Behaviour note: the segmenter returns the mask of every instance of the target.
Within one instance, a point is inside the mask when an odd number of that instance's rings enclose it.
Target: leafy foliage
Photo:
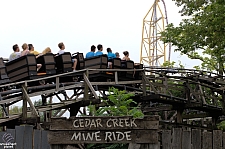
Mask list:
[[[225,131],[225,121],[220,122],[217,126],[218,128],[219,129]]]
[[[225,0],[192,0],[194,1],[188,0],[172,0],[175,1],[177,6],[182,8],[180,12],[182,16],[186,16],[186,18],[181,21],[178,27],[176,27],[172,24],[169,24],[164,32],[161,33],[163,42],[167,43],[171,42],[176,48],[175,51],[179,51],[182,55],[183,53],[192,59],[196,59],[201,61],[201,66],[195,66],[194,68],[198,69],[202,69],[210,71],[217,71],[220,75],[224,73],[225,49],[224,51],[225,45],[225,10],[224,8],[225,4]],[[218,126],[218,128],[225,130],[225,122],[221,122]],[[206,103],[213,103],[212,99],[206,99]],[[209,89],[205,89],[205,93],[211,94],[211,91]],[[221,105],[221,102],[217,103]]]
[[[214,2],[214,0],[187,0],[189,1],[185,0],[172,0],[175,1],[177,6],[180,7],[182,6],[182,10],[181,8],[180,12],[182,15],[183,16],[187,15],[188,16],[192,15],[193,13],[201,11],[201,7],[209,4],[212,2]]]
[[[96,110],[95,105],[89,105],[88,107],[89,115],[96,116],[132,116],[135,118],[140,118],[144,117],[144,115],[141,110],[138,109],[138,107],[133,107],[130,105],[134,104],[138,104],[130,98],[135,95],[131,93],[126,93],[126,91],[122,91],[113,87],[109,89],[109,93],[108,98],[107,100],[103,99],[102,100],[105,104],[106,102],[106,106],[100,108]],[[128,148],[128,144],[88,144],[87,147],[87,149],[97,149],[101,148],[108,149],[126,149]]]
[[[88,144],[86,148],[89,149],[127,149],[128,148],[128,144]]]
[[[166,61],[161,65],[164,67],[172,67],[173,68],[176,62],[172,61],[173,62],[167,61]]]
[[[113,87],[109,89],[109,93],[108,98],[107,100],[103,99],[102,99],[106,104],[106,106],[102,107],[97,110],[95,110],[95,106],[94,105],[90,105],[88,108],[88,111],[93,114],[90,115],[99,116],[132,116],[135,118],[140,118],[144,117],[144,115],[141,110],[137,109],[137,107],[131,107],[131,105],[132,103],[137,104],[133,99],[129,98],[135,95],[131,93],[126,93],[126,91],[121,91]]]
[[[176,4],[179,6],[183,6],[183,9],[181,11],[182,15],[186,15],[189,16],[188,19],[183,19],[180,23],[178,27],[176,27],[172,24],[168,25],[167,29],[161,33],[163,37],[162,40],[166,43],[170,42],[177,47],[174,51],[179,51],[183,54],[187,55],[190,59],[197,59],[202,62],[201,69],[214,70],[218,71],[221,75],[224,71],[225,51],[224,49],[225,45],[225,33],[224,35],[225,27],[225,8],[224,10],[225,1],[221,0],[215,0],[217,1],[209,0],[198,0],[192,1],[180,0],[176,0]]]
[[[22,107],[14,106],[9,110],[9,114],[15,114],[22,113]]]
[[[184,69],[184,65],[181,64],[181,61],[179,61],[178,60],[179,64],[175,66],[176,62],[172,61],[173,62],[167,61],[165,61],[162,65],[163,67],[174,68],[175,67]]]

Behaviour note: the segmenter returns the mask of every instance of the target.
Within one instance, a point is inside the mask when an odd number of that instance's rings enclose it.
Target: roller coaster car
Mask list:
[[[141,80],[142,78],[142,76],[141,71],[135,71],[134,78],[136,80]],[[143,69],[143,64],[137,63],[135,63],[134,66],[135,69]]]
[[[121,69],[121,59],[119,58],[114,58],[109,61],[109,60],[107,61],[112,63],[112,69]],[[105,73],[109,76],[107,76],[108,78],[108,80],[115,81],[115,71],[110,71]],[[119,78],[120,75],[120,72],[117,73]]]
[[[71,54],[70,52],[66,52],[60,55],[57,55],[55,58],[56,65],[56,69],[58,74],[62,73],[71,72],[72,70],[72,66],[73,66]]]
[[[85,62],[84,58],[83,53],[76,52],[78,53],[74,53],[72,56],[73,59],[77,59],[77,63],[76,70],[80,70],[85,68]]]
[[[6,69],[8,76],[12,82],[27,80],[34,79],[38,78],[37,71],[37,66],[36,59],[35,55],[31,54],[28,54],[12,61],[6,63]]]
[[[42,66],[39,70],[38,72],[42,73],[46,73],[46,75],[52,75],[56,74],[55,63],[54,54],[50,53],[48,53],[44,55],[38,57],[36,61],[37,61],[38,64],[42,64]]]
[[[121,59],[119,58],[116,58],[112,59],[112,69],[121,69]]]
[[[59,74],[63,73],[72,72],[73,68],[72,70],[73,64],[71,54],[70,52],[65,52],[65,53],[55,56],[56,68],[56,73]],[[80,80],[79,77],[80,79],[80,74],[68,74],[70,75],[65,75],[59,78],[59,82],[76,82]]]
[[[107,55],[101,55],[99,56],[92,57],[90,58],[86,58],[85,61],[85,68],[94,69],[107,69],[108,65],[108,59]],[[93,81],[106,81],[109,77],[109,75],[105,74],[107,73],[103,71],[93,70],[94,71],[89,71],[89,79]]]
[[[8,83],[10,83],[9,77],[8,76],[6,72],[6,69],[5,64],[2,57],[1,59],[0,57],[0,85]]]
[[[119,80],[130,80],[134,79],[134,71],[128,71],[126,72],[121,72],[119,78]],[[134,62],[132,61],[121,61],[121,68],[124,69],[134,69]]]

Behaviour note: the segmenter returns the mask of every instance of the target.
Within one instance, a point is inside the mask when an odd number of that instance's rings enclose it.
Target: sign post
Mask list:
[[[69,144],[90,143],[158,143],[158,135],[157,131],[159,126],[159,120],[158,116],[148,116],[141,119],[136,119],[126,116],[122,117],[72,117],[68,119],[64,118],[65,119],[52,119],[52,122],[50,124],[50,128],[48,136],[48,140],[50,144]]]

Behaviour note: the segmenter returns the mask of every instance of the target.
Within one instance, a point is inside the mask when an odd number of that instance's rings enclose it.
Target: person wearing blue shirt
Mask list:
[[[103,47],[100,43],[97,47],[98,51],[96,52],[94,56],[104,55],[103,54],[102,49],[103,51]]]
[[[93,44],[91,47],[91,51],[86,54],[86,58],[89,58],[94,57],[96,48]]]
[[[107,53],[108,59],[108,68],[112,68],[112,59],[117,57],[116,56],[114,53],[113,54],[111,48],[107,48],[108,55]]]
[[[114,53],[113,54],[111,48],[107,48],[107,54],[108,52],[107,57],[108,55],[108,60],[110,60],[117,57],[116,56]]]

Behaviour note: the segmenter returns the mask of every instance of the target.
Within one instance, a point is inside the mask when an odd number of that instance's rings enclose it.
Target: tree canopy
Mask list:
[[[169,24],[167,28],[162,34],[162,40],[166,43],[170,42],[176,47],[175,51],[179,51],[183,54],[187,55],[190,59],[198,59],[202,61],[201,67],[202,69],[215,70],[222,74],[224,71],[225,51],[225,19],[225,0],[198,0],[192,1],[188,0],[172,0],[175,1],[177,6],[182,7],[181,12],[180,10],[180,14],[187,17],[180,22],[179,26],[175,27],[173,24]]]
[[[89,105],[88,107],[89,115],[96,116],[131,116],[134,118],[142,118],[145,116],[144,115],[137,105],[137,103],[130,97],[133,97],[135,95],[131,93],[128,93],[124,90],[122,90],[122,91],[113,87],[111,88],[109,88],[108,94],[108,98],[106,99],[101,99],[106,105],[102,107],[99,107],[96,111],[96,109],[95,105]],[[86,148],[89,149],[96,149],[100,148],[109,149],[126,149],[128,148],[128,144],[124,143],[126,144],[113,143],[115,144],[88,144]],[[133,106],[131,105],[134,104]],[[86,116],[88,115],[83,115]]]

